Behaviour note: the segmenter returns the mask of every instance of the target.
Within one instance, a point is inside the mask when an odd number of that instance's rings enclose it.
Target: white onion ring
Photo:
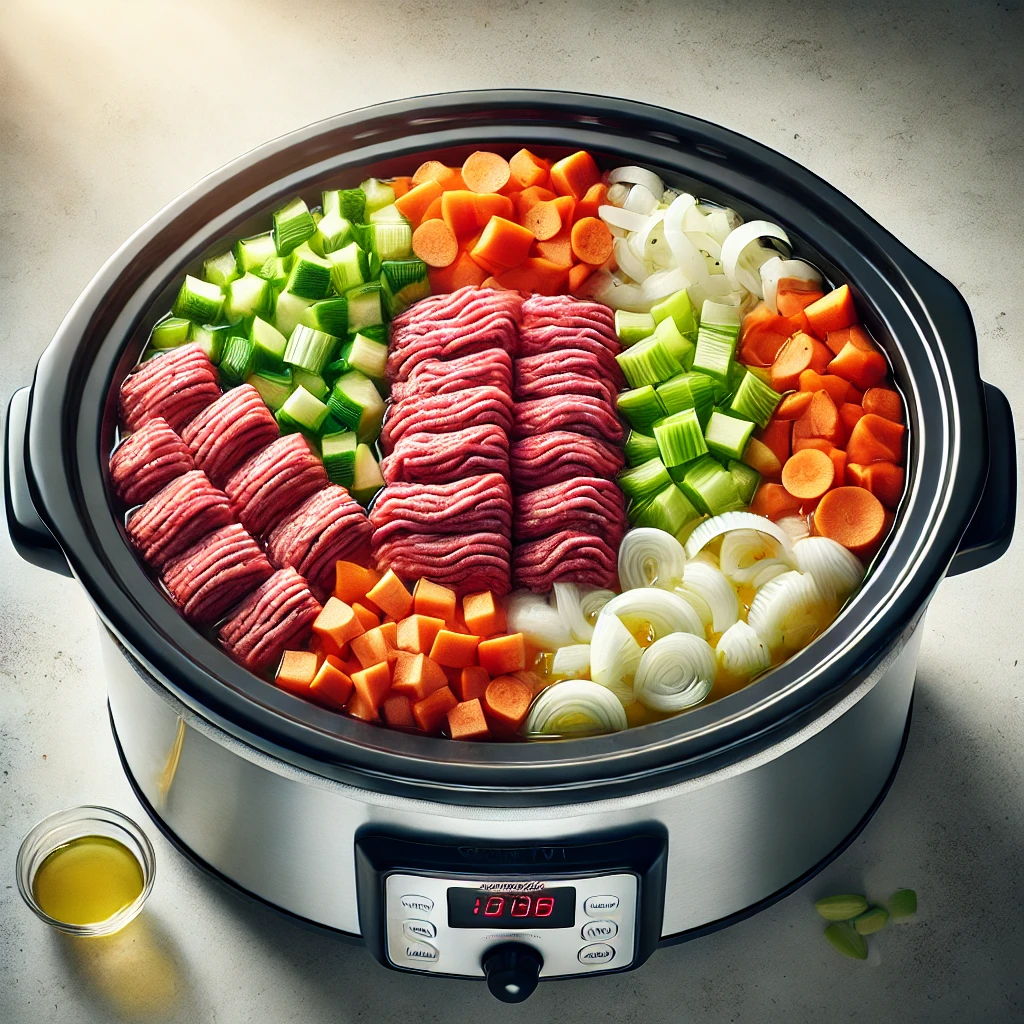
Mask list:
[[[717,667],[715,653],[705,639],[685,633],[675,633],[655,641],[643,653],[634,679],[634,692],[638,701],[649,709],[665,712],[679,711],[698,703],[705,698],[712,688]]]
[[[625,165],[612,170],[608,173],[607,180],[610,185],[622,182],[642,186],[658,198],[664,194],[665,186],[661,178],[653,172],[645,168],[632,165]]]
[[[583,735],[614,732],[624,730],[628,724],[623,706],[610,690],[593,682],[582,680],[567,680],[547,687],[538,694],[531,707],[526,722],[526,735]],[[590,726],[572,721],[580,716],[588,718]]]
[[[744,260],[744,255],[751,246],[756,246],[760,238],[775,238],[791,248],[789,238],[780,226],[763,220],[754,220],[742,224],[729,233],[722,246],[721,262],[725,274],[736,287],[741,287],[760,297],[762,292],[759,265],[776,255],[775,250],[761,249],[764,256],[755,266],[749,266],[750,256]]]
[[[671,591],[676,583],[681,582],[686,564],[685,549],[675,537],[662,530],[654,528],[639,527],[628,531],[620,545],[618,556],[618,575],[624,590],[651,586]]]
[[[686,556],[692,559],[710,542],[723,534],[735,529],[751,529],[770,536],[779,542],[786,557],[793,560],[792,546],[787,533],[768,518],[751,513],[736,511],[721,514],[699,524],[685,544]]]

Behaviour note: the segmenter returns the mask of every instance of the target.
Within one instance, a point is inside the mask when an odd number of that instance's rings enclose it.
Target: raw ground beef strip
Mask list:
[[[515,404],[512,433],[515,438],[526,438],[556,430],[566,430],[614,443],[620,442],[624,434],[622,425],[610,403],[604,400],[586,396],[559,396],[532,400]]]
[[[377,566],[382,571],[390,568],[403,579],[414,580],[422,577],[453,589],[460,595],[489,589],[502,596],[509,592],[511,584],[511,570],[510,565],[511,545],[507,534],[424,534],[404,533],[382,545],[377,553]]]
[[[109,466],[112,484],[119,497],[129,506],[139,504],[149,499],[171,480],[195,468],[192,457],[187,446],[161,416],[149,420],[138,430],[128,435],[111,455]]]
[[[490,386],[472,388],[449,395],[437,395],[408,399],[389,408],[381,435],[381,444],[384,452],[389,454],[400,439],[409,434],[424,432],[446,433],[474,426],[493,424],[506,431],[511,430],[513,405],[509,395],[500,389]]]
[[[413,336],[400,346],[391,346],[387,364],[387,378],[393,382],[402,382],[424,361],[435,359],[451,359],[498,347],[511,351],[515,341],[514,325],[502,317],[495,317],[480,323],[468,330],[453,328],[440,329],[430,334]]]
[[[393,333],[401,334],[407,331],[430,330],[440,326],[459,326],[474,319],[482,311],[501,311],[518,323],[524,303],[522,297],[515,292],[466,286],[453,292],[432,296],[419,301],[392,321]]]
[[[244,461],[279,437],[279,429],[275,419],[258,392],[252,385],[243,384],[228,391],[198,414],[182,431],[182,438],[188,446],[197,465],[219,486]]]
[[[515,363],[516,387],[536,383],[548,376],[566,373],[575,373],[601,380],[615,395],[626,383],[617,362],[613,373],[609,375],[605,361],[594,353],[581,350],[567,349],[561,351],[521,357]]]
[[[225,488],[233,508],[243,525],[258,537],[268,532],[290,511],[313,493],[327,486],[328,480],[321,460],[314,454],[301,434],[291,434],[274,441],[240,466],[227,480]]]
[[[278,523],[268,536],[267,543],[268,556],[277,568],[292,566],[307,579],[314,593],[324,600],[333,587],[335,578],[335,563],[340,560],[353,561],[369,555],[370,523],[362,506],[353,499],[344,487],[332,484],[308,498],[297,508]]]
[[[603,327],[614,334],[614,312],[608,307],[595,301],[578,299],[572,296],[560,295],[553,296],[533,295],[524,301],[522,308],[522,322],[524,327],[553,325],[564,326],[573,326],[591,325]]]
[[[449,360],[429,359],[416,364],[406,381],[397,382],[392,386],[391,397],[395,403],[410,398],[450,393],[480,386],[494,386],[511,395],[513,384],[512,358],[504,348],[490,348]]]
[[[519,338],[518,354],[525,357],[543,355],[552,355],[568,350],[587,352],[596,357],[603,373],[612,379],[621,371],[614,357],[621,352],[621,346],[614,337],[610,338],[591,328],[576,329],[549,326],[521,330]]]
[[[615,588],[617,573],[617,553],[604,539],[574,530],[561,530],[544,538],[526,542],[515,547],[512,554],[513,576],[515,584],[536,592],[548,592],[555,582],[572,582],[607,588]]]
[[[406,434],[396,443],[392,452],[381,461],[381,470],[387,485],[398,482],[421,483],[445,483],[484,473],[499,473],[509,478],[509,439],[504,429],[492,423],[443,434],[424,432]]]
[[[219,631],[219,637],[230,654],[250,671],[260,673],[276,665],[285,649],[304,646],[311,634],[312,624],[322,609],[310,591],[305,579],[291,567],[277,571],[246,599]]]
[[[173,430],[179,431],[204,408],[221,396],[216,369],[198,344],[189,344],[169,351],[148,361],[126,377],[122,383],[119,396],[120,418],[122,425],[129,430],[136,430],[149,420],[158,416],[164,418]]]
[[[576,477],[566,481],[517,495],[512,530],[517,541],[537,539],[561,530],[573,530],[602,537],[614,548],[620,544],[627,526],[625,505],[622,493],[614,481],[595,477]]]
[[[207,534],[232,522],[234,518],[227,496],[212,485],[203,472],[194,469],[174,479],[129,517],[126,524],[128,536],[145,561],[158,570],[170,559],[186,550]]]
[[[614,388],[603,378],[577,372],[565,372],[541,376],[532,381],[524,381],[522,374],[517,377],[514,395],[517,402],[546,398],[560,398],[568,400],[576,396],[589,397],[612,404],[617,396]]]
[[[579,476],[613,477],[624,466],[625,460],[622,450],[607,442],[562,430],[558,430],[514,442],[510,449],[510,467],[512,482],[516,491],[532,490]]]
[[[397,483],[385,489],[376,500],[369,518],[374,531],[373,542],[375,550],[400,532],[453,534],[460,533],[508,533],[511,527],[512,497],[507,479],[499,474],[487,474],[443,484]]]
[[[199,625],[211,625],[272,574],[273,569],[265,554],[244,527],[236,522],[211,533],[165,565],[162,578],[177,605],[188,620]]]

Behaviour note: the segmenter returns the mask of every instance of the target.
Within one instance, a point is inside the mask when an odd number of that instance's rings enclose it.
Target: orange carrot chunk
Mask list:
[[[467,188],[475,193],[494,193],[499,191],[509,182],[511,171],[509,163],[498,154],[487,151],[477,151],[467,157],[462,167],[462,176]]]
[[[519,266],[527,257],[534,239],[531,232],[513,221],[497,216],[492,216],[485,227],[477,244],[470,251],[475,260],[491,267],[493,272],[497,274],[503,269],[508,269]]]
[[[329,654],[340,655],[346,644],[365,631],[350,605],[332,596],[323,607],[313,624],[313,633],[317,636],[324,651]]]
[[[413,606],[416,613],[448,621],[454,617],[457,599],[454,591],[424,578],[417,581],[413,590]]]
[[[541,257],[527,257],[519,266],[496,275],[499,283],[503,288],[521,291],[525,294],[534,293],[549,295],[557,294],[562,291],[568,279],[570,269]]]
[[[463,598],[463,615],[466,626],[472,634],[482,637],[503,633],[506,628],[505,612],[502,605],[491,591],[465,594]]]
[[[837,407],[825,390],[814,392],[807,410],[793,425],[793,439],[810,437],[822,438],[834,443],[839,437],[839,420]]]
[[[366,700],[364,696],[358,691],[354,691],[345,708],[346,713],[355,718],[370,722],[378,722],[380,718],[377,707]]]
[[[522,224],[530,209],[537,203],[554,201],[557,197],[555,193],[546,188],[538,186],[532,186],[522,190],[514,202],[516,217]]]
[[[600,206],[607,205],[607,199],[608,187],[603,183],[599,182],[590,187],[584,196],[578,202],[575,209],[575,219],[581,219],[588,217],[597,217]]]
[[[439,731],[449,711],[459,703],[446,684],[421,700],[413,704],[412,713],[418,727],[426,733],[435,733]]]
[[[800,373],[799,386],[801,392],[815,392],[821,390],[826,391],[838,407],[848,400],[849,394],[852,389],[850,383],[843,378],[833,375],[819,373],[811,368]]]
[[[310,686],[308,697],[322,705],[335,710],[342,710],[352,695],[354,686],[351,678],[344,670],[341,662],[337,659],[329,656],[320,667]]]
[[[309,688],[315,677],[318,669],[318,659],[315,653],[307,651],[290,650],[284,652],[281,663],[274,681],[279,688],[299,696],[308,696]]]
[[[568,289],[571,294],[578,294],[584,283],[591,275],[596,268],[588,264],[581,263],[572,267],[569,272],[568,279]]]
[[[793,278],[786,278],[779,281],[777,286],[776,307],[780,315],[788,317],[800,313],[813,303],[823,297],[823,293],[811,282],[805,280]]]
[[[481,740],[489,738],[490,733],[479,698],[475,698],[458,704],[447,712],[448,731],[452,740]]]
[[[808,368],[823,371],[831,354],[827,348],[810,335],[803,332],[797,332],[783,345],[771,367],[772,387],[777,391],[784,392],[794,390],[798,387],[800,374]]]
[[[542,241],[554,237],[562,229],[563,225],[561,214],[556,202],[554,200],[537,202],[526,212],[521,221],[523,227],[530,231],[535,238]]]
[[[442,218],[460,242],[472,237],[479,229],[477,210],[477,195],[470,190],[453,190],[444,192],[441,198],[441,212]]]
[[[456,668],[468,667],[477,663],[477,649],[480,642],[479,636],[442,629],[438,633],[431,648],[430,657],[440,665]]]
[[[571,226],[565,226],[555,236],[549,239],[536,242],[535,247],[538,256],[558,266],[568,270],[574,265],[574,256],[571,243]]]
[[[480,641],[477,654],[480,665],[494,676],[512,673],[526,668],[526,653],[525,640],[522,632]]]
[[[373,629],[379,625],[380,621],[378,613],[362,603],[358,601],[353,601],[351,605],[358,619],[365,630]]]
[[[356,691],[368,705],[377,709],[391,687],[391,668],[386,662],[373,665],[369,667],[353,673],[351,679]]]
[[[826,338],[828,332],[848,327],[857,323],[857,315],[848,285],[843,285],[811,304],[803,310],[814,333],[821,339]]]
[[[366,600],[366,593],[381,579],[380,574],[371,569],[353,562],[339,561],[336,564],[336,582],[334,592],[335,597],[348,604],[358,602],[375,611],[376,606]]]
[[[602,264],[611,257],[613,249],[613,238],[609,229],[605,223],[596,217],[586,217],[576,221],[572,228],[571,239],[573,253],[582,262],[597,266]]]
[[[802,390],[786,394],[776,409],[774,414],[775,418],[783,420],[795,420],[805,413],[813,395],[808,391]],[[801,378],[808,373],[813,373],[813,371],[806,370],[801,374]]]
[[[578,201],[584,197],[589,189],[600,181],[600,172],[590,153],[581,150],[556,162],[551,168],[550,174],[552,187],[558,195],[570,195]]]
[[[401,620],[397,625],[397,648],[412,653],[429,653],[438,632],[445,627],[445,619],[416,613]]]
[[[886,520],[885,511],[880,501],[866,489],[856,486],[844,486],[829,491],[820,501],[815,511],[814,520],[815,532],[838,542],[855,554],[863,554],[872,550],[883,534]]]
[[[774,520],[781,518],[798,510],[800,506],[800,499],[794,497],[780,484],[765,482],[760,485],[750,506],[749,511],[755,514],[764,516]]]
[[[437,160],[431,160],[425,162],[418,167],[412,177],[413,184],[418,185],[429,180],[436,182],[443,188],[460,173]]]
[[[758,431],[757,438],[773,452],[780,463],[785,463],[791,452],[791,445],[792,423],[782,419],[772,419],[766,427]]]
[[[827,454],[833,463],[834,471],[834,479],[833,486],[839,487],[844,485],[849,482],[846,478],[847,453],[841,449],[833,447]]]
[[[866,413],[857,422],[851,432],[847,450],[850,461],[859,464],[867,464],[877,461],[887,461],[899,464],[902,460],[903,439],[905,432],[905,427],[875,414]]]
[[[838,355],[847,343],[852,343],[858,348],[868,351],[877,350],[877,347],[866,330],[862,326],[855,324],[850,327],[829,331],[825,338],[827,346],[834,354]]]
[[[829,455],[812,448],[798,451],[788,459],[782,470],[782,484],[791,495],[805,501],[819,498],[832,486],[835,474],[834,465]]]
[[[393,669],[392,690],[410,697],[414,701],[420,700],[438,688],[448,685],[448,679],[442,667],[424,654],[413,654],[398,650]]]
[[[402,619],[411,611],[413,602],[412,596],[398,577],[391,569],[376,583],[366,595],[386,613],[398,620]]]
[[[431,219],[423,222],[413,231],[412,246],[414,254],[430,267],[448,267],[457,259],[459,248],[455,234],[444,220]]]
[[[887,375],[888,367],[884,356],[876,348],[863,349],[851,341],[832,359],[827,368],[829,373],[845,378],[861,390],[869,389],[881,383]]]
[[[484,706],[487,717],[499,732],[512,733],[519,729],[526,717],[533,698],[533,689],[527,682],[513,676],[505,675],[492,680],[487,686],[484,697]]]
[[[420,219],[420,223],[430,220],[442,218],[442,197],[438,197],[425,210]]]
[[[889,509],[895,509],[898,505],[903,492],[905,477],[904,469],[892,462],[880,461],[865,465],[850,463],[847,468],[849,483],[867,489]]]
[[[775,361],[786,341],[802,328],[790,319],[773,313],[763,301],[743,318],[739,346],[739,360],[748,365],[768,367]]]
[[[487,670],[479,666],[469,666],[459,669],[448,669],[450,686],[461,702],[483,697],[491,678]]]
[[[835,446],[829,441],[825,439],[816,437],[796,437],[793,442],[793,453],[797,452],[812,449],[829,455],[834,449]]]
[[[511,176],[521,190],[534,186],[543,185],[548,179],[550,167],[549,162],[541,158],[524,148],[519,150],[509,161]]]
[[[389,180],[389,183],[394,192],[396,199],[404,197],[414,186],[411,176],[399,176]]]
[[[368,668],[376,664],[387,663],[394,658],[394,649],[387,639],[382,626],[376,626],[351,641],[350,646],[351,652],[359,661],[363,668]]]
[[[386,723],[393,728],[399,728],[410,729],[415,727],[416,722],[412,712],[412,703],[408,696],[392,692],[385,697],[380,709]]]
[[[415,225],[419,224],[424,214],[436,200],[440,198],[443,190],[436,180],[430,179],[415,185],[404,195],[396,199],[395,206],[403,215]]]
[[[903,423],[903,405],[900,394],[892,388],[872,387],[865,391],[862,404],[865,413],[878,415],[897,423]]]

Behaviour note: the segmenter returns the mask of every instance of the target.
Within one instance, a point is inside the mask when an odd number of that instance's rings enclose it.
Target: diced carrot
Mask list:
[[[355,718],[370,722],[378,722],[380,718],[377,707],[368,702],[357,689],[353,693],[345,708],[346,713]]]
[[[903,492],[905,473],[904,469],[892,462],[880,461],[866,465],[851,463],[847,467],[849,483],[867,489],[889,509],[895,509],[898,505]]]
[[[847,379],[861,390],[869,389],[881,383],[887,375],[888,367],[884,356],[876,350],[866,350],[858,347],[849,341],[841,351],[828,365],[828,372]]]
[[[543,201],[533,204],[522,219],[522,226],[531,232],[535,238],[541,241],[554,237],[563,227],[562,217],[555,200],[550,201]]]
[[[392,619],[381,623],[379,627],[383,636],[387,642],[393,649],[397,650],[397,623]]]
[[[381,663],[387,663],[394,658],[395,649],[388,642],[381,626],[376,626],[352,640],[350,645],[352,653],[359,661],[363,669]]]
[[[875,414],[865,413],[854,426],[846,449],[851,463],[868,464],[877,461],[902,462],[902,450],[905,427]]]
[[[785,342],[771,366],[772,387],[777,391],[784,392],[798,388],[800,373],[809,368],[822,372],[827,364],[830,354],[827,348],[810,335],[803,332],[797,332]]]
[[[460,701],[467,701],[476,698],[483,698],[486,689],[491,680],[490,674],[483,668],[479,666],[470,666],[459,669],[448,669],[450,686]]]
[[[279,688],[299,696],[307,696],[309,688],[315,677],[318,669],[318,660],[316,654],[308,651],[292,650],[285,650],[275,678],[275,683]]]
[[[525,639],[522,632],[483,640],[479,643],[477,654],[480,665],[493,676],[511,673],[526,668],[526,650]]]
[[[466,158],[462,166],[462,176],[467,188],[475,193],[496,193],[507,184],[511,176],[510,164],[498,154],[488,151],[476,151]]]
[[[786,394],[775,410],[774,418],[784,420],[795,420],[805,413],[813,395],[808,390],[801,390]],[[801,373],[801,378],[806,374],[815,372],[806,370]]]
[[[497,216],[507,220],[512,220],[515,215],[513,202],[508,198],[497,194],[477,195],[475,200],[478,228],[484,228],[493,216]]]
[[[515,202],[515,214],[518,221],[522,224],[529,211],[536,203],[553,201],[557,198],[555,193],[546,188],[537,186],[526,187],[521,191]]]
[[[430,657],[439,664],[451,667],[466,667],[477,663],[477,649],[480,642],[480,637],[472,634],[462,634],[442,628],[438,633],[431,648]]]
[[[818,437],[834,443],[838,438],[839,423],[837,407],[825,390],[814,392],[807,410],[793,425],[793,438]]]
[[[506,622],[504,609],[499,599],[490,591],[483,591],[464,595],[462,603],[464,622],[472,634],[482,637],[488,637],[506,632]]]
[[[858,320],[851,293],[848,285],[842,285],[805,308],[804,312],[815,335],[823,340],[829,332],[857,324]]]
[[[538,256],[554,264],[569,270],[573,266],[574,258],[571,242],[571,226],[566,226],[550,239],[536,242],[534,247]]]
[[[400,197],[396,198],[395,207],[414,225],[419,225],[430,205],[442,196],[442,189],[436,180],[429,179],[413,186],[410,190]]]
[[[834,471],[834,479],[833,486],[843,486],[848,482],[846,478],[847,453],[841,449],[833,447],[827,454],[833,463]]]
[[[790,495],[782,485],[764,481],[759,487],[749,508],[750,512],[776,520],[794,512],[800,507],[800,500]]]
[[[900,394],[894,389],[878,387],[872,387],[865,391],[862,404],[865,413],[874,414],[898,423],[903,423],[903,404]]]
[[[347,643],[364,632],[364,628],[350,605],[332,596],[323,607],[312,626],[313,633],[317,636],[325,652],[339,656]]]
[[[612,255],[613,245],[613,238],[607,225],[597,217],[588,217],[577,220],[572,228],[571,239],[573,252],[580,261],[597,266],[602,264]]]
[[[748,365],[768,367],[775,361],[784,345],[800,328],[789,319],[772,312],[763,301],[743,318],[740,335],[739,350],[740,361]]]
[[[568,268],[539,257],[528,257],[517,267],[496,276],[502,287],[520,291],[526,294],[533,292],[548,295],[558,294],[563,288],[568,278]]]
[[[597,217],[600,206],[607,205],[607,198],[608,188],[604,183],[598,182],[589,188],[585,195],[577,202],[574,215],[576,220],[588,217]]]
[[[772,419],[766,427],[758,431],[757,438],[772,451],[780,463],[784,464],[791,453],[791,442],[792,424],[789,420],[777,419]]]
[[[309,688],[309,698],[332,709],[342,710],[350,698],[354,687],[351,677],[344,671],[340,662],[331,656],[321,665]]]
[[[396,200],[407,195],[413,186],[412,178],[408,176],[401,176],[390,179],[389,183],[395,194]]]
[[[429,220],[442,219],[442,197],[438,197],[425,210],[420,219],[420,224]]]
[[[485,227],[476,246],[469,251],[477,262],[486,261],[485,266],[489,265],[496,276],[503,270],[519,266],[527,257],[534,239],[530,231],[511,220],[493,215]]]
[[[460,168],[453,167],[448,169],[452,172],[450,179],[442,183],[442,188],[446,191],[472,191],[467,189]]]
[[[414,230],[412,238],[412,249],[414,254],[430,267],[440,268],[450,266],[457,258],[459,251],[458,242],[452,230],[444,220],[431,219],[423,222]]]
[[[793,454],[782,468],[782,484],[789,493],[802,501],[818,499],[832,486],[835,474],[834,466],[828,454],[813,449],[805,449]]]
[[[416,613],[448,621],[454,617],[457,600],[455,591],[422,578],[415,585],[413,591],[413,606]]]
[[[548,161],[541,158],[524,148],[519,150],[510,160],[509,164],[512,177],[521,189],[542,185],[549,179],[550,165]]]
[[[380,579],[380,574],[371,569],[353,562],[340,561],[336,562],[336,582],[333,596],[348,604],[358,602],[375,611],[377,606],[365,599],[368,592]]]
[[[439,617],[430,616],[417,613],[406,617],[397,624],[397,648],[413,653],[429,653],[438,632],[445,627],[445,620]]]
[[[419,728],[425,732],[432,733],[438,732],[449,711],[459,703],[447,685],[434,691],[421,700],[414,703],[412,709],[414,718]]]
[[[354,673],[351,678],[356,691],[366,703],[377,709],[391,687],[391,667],[386,661],[369,666]]]
[[[456,177],[460,175],[458,171],[436,160],[429,160],[419,166],[412,177],[413,183],[417,185],[429,180],[435,181],[443,188]]]
[[[845,444],[848,440],[851,433],[858,420],[864,415],[864,411],[861,406],[847,402],[842,405],[839,410],[840,426],[840,434]]]
[[[351,677],[355,672],[360,671],[362,667],[359,661],[355,657],[349,656],[344,659],[337,657],[334,659],[344,673]]]
[[[581,263],[572,267],[569,272],[568,283],[568,289],[571,294],[577,294],[584,283],[591,275],[596,268],[593,267],[588,264]]]
[[[432,659],[423,654],[412,654],[399,650],[393,669],[392,690],[410,697],[414,701],[420,700],[438,688],[448,685],[448,679],[443,669]]]
[[[468,190],[453,190],[444,192],[441,198],[441,207],[442,219],[449,227],[459,242],[472,237],[479,229],[477,210],[477,194]]]
[[[324,649],[318,637],[313,634],[308,643],[308,650],[317,657],[318,668],[323,662],[327,653]]]
[[[505,675],[492,680],[487,686],[483,700],[486,715],[499,732],[512,733],[519,729],[525,719],[534,695],[533,688],[526,682],[513,676]]]
[[[775,452],[760,440],[752,437],[748,442],[743,454],[742,461],[747,465],[754,469],[764,478],[777,481],[781,475],[782,464]]]
[[[387,725],[393,728],[401,728],[408,729],[415,728],[416,722],[412,712],[412,702],[408,696],[392,692],[384,698],[380,710]]]
[[[365,630],[374,629],[380,622],[378,613],[367,606],[360,602],[352,602],[353,611]]]
[[[389,569],[385,574],[370,590],[367,595],[372,601],[386,613],[399,620],[405,617],[412,608],[413,601],[412,596],[405,586],[393,571]]]
[[[592,157],[588,152],[581,150],[556,162],[551,168],[550,173],[552,188],[560,195],[570,195],[577,200],[582,199],[590,188],[600,181],[600,172]]]
[[[489,729],[483,711],[480,700],[475,698],[458,704],[447,712],[448,731],[452,740],[481,740],[489,738]]]
[[[861,326],[856,324],[849,327],[828,332],[825,339],[827,346],[834,354],[838,355],[847,343],[853,343],[855,347],[870,351],[877,350],[877,347],[866,330]]]
[[[824,296],[813,282],[795,278],[785,278],[778,281],[776,299],[776,307],[780,315],[788,317],[800,313],[813,303]]]
[[[837,407],[847,401],[851,387],[848,381],[838,376],[827,374],[821,374],[811,368],[800,373],[799,384],[801,392],[814,392],[825,389]]]
[[[814,532],[838,542],[855,554],[860,554],[872,549],[881,536],[885,526],[885,511],[879,500],[866,489],[856,486],[844,486],[829,491],[820,501],[814,515]]]
[[[792,449],[794,453],[800,451],[811,449],[830,454],[835,448],[834,444],[828,440],[816,437],[797,437],[793,439]]]
[[[430,268],[428,274],[432,294],[448,293],[467,286],[479,287],[487,276],[487,272],[476,263],[467,252],[462,252],[454,264],[447,268]]]

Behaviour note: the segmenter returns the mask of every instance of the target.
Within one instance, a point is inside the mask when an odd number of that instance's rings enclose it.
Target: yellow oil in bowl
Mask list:
[[[142,893],[144,886],[143,870],[134,854],[123,844],[112,838],[96,835],[89,835],[76,838],[49,853],[38,867],[32,884],[33,894],[40,909],[51,918],[72,925],[95,925],[107,920],[133,903]]]

